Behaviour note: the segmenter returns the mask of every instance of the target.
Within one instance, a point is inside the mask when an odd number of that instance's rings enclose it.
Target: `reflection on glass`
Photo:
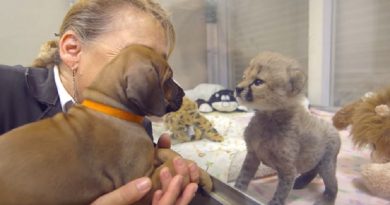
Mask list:
[[[275,191],[278,197],[274,198],[274,202],[286,197],[286,204],[311,204],[320,199],[326,185],[326,193],[330,201],[335,193],[335,184],[334,173],[331,173],[338,142],[334,129],[330,127],[332,116],[337,109],[331,106],[341,106],[362,96],[365,92],[385,86],[390,75],[389,62],[390,49],[387,23],[390,19],[390,15],[387,11],[390,7],[390,2],[384,0],[372,2],[357,0],[334,1],[330,11],[323,15],[331,15],[331,42],[323,42],[309,37],[309,28],[311,1],[305,0],[292,1],[278,0],[273,1],[257,0],[239,1],[217,0],[193,1],[163,0],[162,4],[171,12],[178,38],[176,48],[170,60],[176,79],[186,91],[186,95],[193,103],[191,109],[184,109],[178,114],[184,117],[169,122],[176,126],[166,127],[167,119],[154,121],[154,133],[157,138],[163,132],[170,132],[174,140],[173,148],[184,157],[192,160],[218,180],[215,198],[224,197],[224,204],[234,203],[243,199],[247,204],[265,204],[273,198]],[[245,69],[251,65],[251,59],[265,51],[271,51],[279,53],[298,62],[300,66],[290,66],[290,68],[300,68],[309,79],[313,79],[308,70],[320,73],[332,72],[326,89],[318,89],[330,91],[330,104],[313,104],[308,96],[292,100],[283,96],[298,90],[300,80],[295,81],[290,70],[286,76],[280,74],[278,79],[269,79],[266,74],[257,76],[258,73],[244,73]],[[360,165],[370,162],[368,149],[359,150],[354,147],[347,131],[341,131],[341,144],[336,172],[339,190],[335,204],[344,204],[359,203],[384,204],[386,200],[369,193],[360,178]],[[273,130],[267,135],[271,138],[278,134],[282,136],[285,121],[294,114],[302,112],[302,117],[293,120],[306,131],[303,142],[296,143],[288,141],[267,144],[260,140],[249,141],[249,145],[257,147],[248,151],[244,135],[254,136],[260,133],[259,129]],[[317,53],[309,53],[309,44],[327,44],[331,47],[328,68],[308,68],[310,58],[317,58]],[[287,152],[286,147],[298,152],[301,157],[290,163],[291,158],[281,159],[271,154],[260,159],[251,159],[251,153],[271,151],[278,152]],[[284,112],[279,113],[279,121],[272,118],[262,118],[252,126],[251,131],[245,131],[256,114],[256,110],[272,109],[273,107],[284,108]],[[329,148],[323,143],[318,143],[315,133],[322,136],[324,132],[334,140]],[[271,89],[268,83],[275,85],[287,79],[290,84],[282,89]],[[273,99],[267,103],[250,104],[250,99],[254,101],[261,95],[266,99]],[[300,190],[290,190],[294,185],[294,180],[301,172],[305,173],[298,181],[294,188],[304,188]],[[260,93],[261,86],[270,88],[269,93]],[[278,181],[277,173],[274,168],[283,173],[278,175],[283,179]],[[318,126],[314,125],[318,119],[325,122]],[[306,150],[299,143],[311,144]],[[325,160],[328,156],[331,163],[318,163]],[[310,84],[303,90],[303,94],[308,93],[306,89],[311,89]],[[330,153],[324,154],[324,147]]]

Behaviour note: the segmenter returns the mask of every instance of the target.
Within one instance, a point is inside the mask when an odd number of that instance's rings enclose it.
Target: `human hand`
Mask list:
[[[167,167],[164,167],[160,173],[160,178],[162,185],[162,189],[156,191],[153,196],[152,205],[188,205],[195,195],[195,194],[199,186],[195,183],[190,183],[184,187],[183,192],[182,190],[183,180],[183,176],[179,175],[172,177]]]
[[[158,190],[154,193],[153,198],[152,205],[186,205],[190,203],[194,196],[197,190],[198,186],[196,183],[190,183],[185,187],[183,193],[181,189],[183,181],[183,177],[179,175],[172,177],[170,173],[166,170],[168,172],[161,176],[161,180],[164,185],[163,190]],[[104,195],[95,200],[91,205],[129,205],[134,203],[140,200],[151,188],[151,183],[150,179],[146,177],[143,177],[138,179],[134,180],[114,191]]]
[[[175,157],[173,160],[174,168],[177,174],[173,178],[168,168],[164,167],[160,173],[160,178],[162,189],[155,192],[153,196],[153,205],[184,205],[189,203],[192,199],[198,187],[197,183],[199,182],[199,167],[194,163],[188,163],[176,153],[172,151],[169,151],[169,157]],[[129,205],[134,203],[141,199],[152,188],[151,179],[144,177],[132,181],[121,187],[100,197],[91,204],[94,205]],[[171,145],[170,139],[167,134],[163,134],[160,138],[157,144],[159,149],[169,149]],[[184,186],[184,179],[185,177],[189,178],[191,183]]]
[[[173,165],[176,175],[172,177],[171,173],[167,167],[162,168],[160,174],[160,180],[162,188],[161,190],[157,190],[154,194],[152,204],[155,205],[166,205],[170,204],[181,205],[189,204],[195,195],[198,188],[199,179],[200,173],[198,166],[193,162],[187,161],[180,157],[180,155],[172,150],[170,150],[171,144],[170,138],[168,134],[163,134],[159,139],[157,144],[157,148],[161,150],[164,149],[165,152],[157,152],[160,153],[164,153],[163,156],[158,156],[167,160],[173,160]]]
[[[164,152],[158,152],[159,158],[163,158],[165,162],[166,161],[172,159],[173,159],[173,163],[174,167],[176,173],[184,177],[185,178],[189,178],[190,182],[199,183],[200,174],[200,170],[198,166],[194,162],[181,158],[179,154],[170,149],[171,145],[171,143],[170,138],[168,134],[162,134],[159,139],[157,144],[157,148],[160,149],[165,149]]]
[[[207,192],[211,192],[213,184],[211,178],[208,173],[198,167],[195,162],[181,158],[179,154],[174,151],[168,148],[171,146],[169,134],[163,134],[159,139],[157,145],[157,159],[161,160],[162,162],[166,162],[172,160],[174,169],[170,171],[184,176],[183,185],[187,185],[190,182],[196,183],[201,186],[203,190]]]
[[[147,177],[143,177],[134,180],[111,192],[100,197],[91,204],[92,205],[129,205],[134,203],[138,201],[145,195],[149,192],[152,187],[152,185],[151,180]]]

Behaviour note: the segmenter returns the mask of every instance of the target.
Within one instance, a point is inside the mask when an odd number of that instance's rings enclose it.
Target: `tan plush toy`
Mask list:
[[[206,138],[212,141],[220,142],[223,141],[223,138],[213,126],[211,122],[201,114],[199,113],[197,104],[185,96],[181,107],[178,111],[170,113],[164,116],[163,121],[165,126],[171,133],[172,138],[180,142],[184,142],[194,140],[199,140],[203,138]]]
[[[373,164],[362,165],[362,172],[363,180],[367,188],[374,194],[381,197],[390,198],[390,88],[374,93],[369,93],[357,101],[345,106],[338,111],[333,118],[333,124],[338,129],[344,129],[350,125],[351,125],[351,134],[354,144],[359,147],[369,146],[372,148],[371,157]]]

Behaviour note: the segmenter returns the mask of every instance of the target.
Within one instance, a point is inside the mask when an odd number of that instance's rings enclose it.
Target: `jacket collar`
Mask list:
[[[28,90],[32,95],[33,96],[40,102],[47,105],[55,106],[58,101],[58,94],[55,83],[54,77],[54,73],[53,69],[45,68],[27,68],[25,72],[25,78]]]

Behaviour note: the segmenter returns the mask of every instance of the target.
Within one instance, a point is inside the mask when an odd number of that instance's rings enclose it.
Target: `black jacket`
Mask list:
[[[38,68],[31,68],[19,66],[12,66],[0,65],[0,135],[12,129],[22,125],[52,116],[62,111],[60,102],[54,78],[54,69]],[[152,128],[149,120],[145,120],[144,125],[149,135],[152,136]]]
[[[54,79],[54,74],[53,69],[35,68],[27,68],[20,66],[11,67],[11,66],[0,65],[0,127],[0,134],[27,123],[32,122],[48,117],[52,116],[57,113],[62,111]]]

